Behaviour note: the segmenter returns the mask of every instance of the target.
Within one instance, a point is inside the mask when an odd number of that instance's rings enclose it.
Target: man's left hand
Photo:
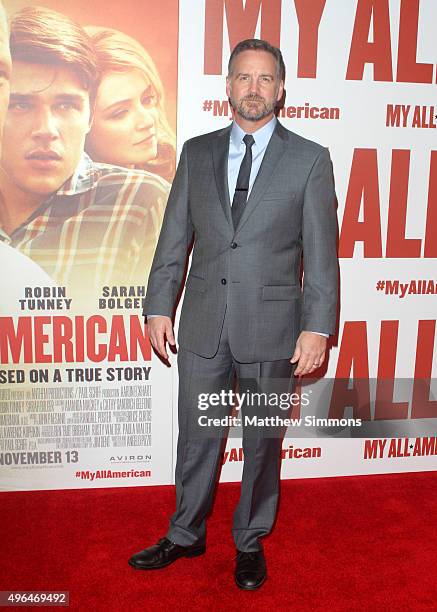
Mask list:
[[[296,376],[300,376],[311,373],[321,366],[325,358],[327,339],[320,335],[313,332],[306,331],[302,331],[297,340],[295,350],[290,362],[294,363],[298,362],[294,374]]]

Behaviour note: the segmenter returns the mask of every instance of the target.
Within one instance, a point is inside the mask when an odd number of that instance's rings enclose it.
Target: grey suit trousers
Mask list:
[[[219,393],[233,388],[234,372],[240,384],[250,379],[252,388],[265,391],[271,381],[276,392],[292,392],[294,367],[288,359],[257,363],[239,363],[232,355],[229,344],[227,319],[225,315],[219,346],[216,354],[210,358],[205,358],[180,347],[178,357],[179,385],[179,400],[178,409],[179,431],[175,477],[176,489],[176,510],[171,518],[167,537],[176,543],[185,546],[204,542],[206,535],[206,518],[212,505],[227,426],[199,436],[199,429],[195,425],[200,414],[198,403],[198,392]],[[266,434],[262,428],[251,428],[250,434],[243,426],[243,443],[244,461],[240,499],[234,514],[232,533],[237,549],[246,552],[263,550],[259,539],[270,532],[275,519],[279,492],[280,464],[280,453],[284,431]],[[231,413],[231,406],[222,404],[206,411],[208,417],[221,418]],[[252,407],[242,406],[242,415],[249,413]]]

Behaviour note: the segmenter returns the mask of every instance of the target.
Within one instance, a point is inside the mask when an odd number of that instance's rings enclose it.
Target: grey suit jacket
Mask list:
[[[185,142],[170,194],[148,284],[144,313],[172,316],[184,273],[188,249],[194,234],[192,261],[187,280],[180,320],[178,340],[181,347],[205,357],[213,357],[217,350],[226,308],[231,351],[237,361],[246,363],[286,359],[292,355],[301,329],[331,333],[335,331],[337,308],[338,261],[336,249],[337,225],[332,164],[327,149],[286,129],[278,122],[265,153],[264,158],[237,228],[233,227],[227,181],[227,167],[230,127],[194,138]],[[299,284],[302,255],[304,268],[303,292]]]

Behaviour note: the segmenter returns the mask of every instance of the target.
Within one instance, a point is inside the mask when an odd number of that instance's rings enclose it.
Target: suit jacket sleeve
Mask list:
[[[323,148],[321,152],[316,159],[309,175],[305,189],[303,210],[302,233],[304,273],[303,290],[303,301],[301,329],[324,332],[331,334],[335,333],[337,313],[338,283],[337,230],[337,219],[335,205],[335,192],[332,165],[328,149]]]
[[[188,248],[193,236],[193,229],[189,212],[189,206],[187,144],[185,143],[182,150],[180,159],[167,204],[162,227],[150,272],[143,314],[152,313],[171,317],[173,312],[184,272]]]

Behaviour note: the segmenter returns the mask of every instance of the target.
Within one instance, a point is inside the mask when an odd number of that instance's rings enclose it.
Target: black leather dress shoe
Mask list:
[[[135,554],[128,561],[129,565],[137,569],[159,569],[168,566],[179,558],[184,557],[193,557],[201,555],[205,553],[205,545],[196,544],[191,546],[181,546],[164,537],[158,541],[158,543]]]
[[[267,577],[265,560],[263,551],[251,552],[247,552],[237,551],[237,555],[235,573],[235,582],[239,588],[247,590],[253,590],[257,589],[263,584]]]

